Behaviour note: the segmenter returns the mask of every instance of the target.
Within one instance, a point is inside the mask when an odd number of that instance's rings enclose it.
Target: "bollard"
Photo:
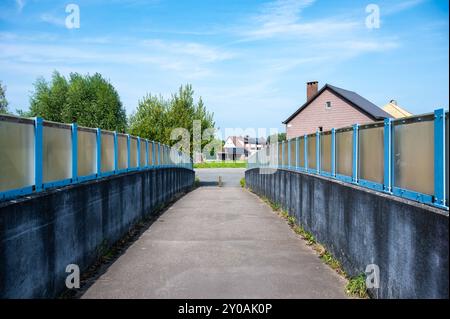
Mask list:
[[[220,175],[218,178],[218,186],[221,187],[222,187],[222,179]]]

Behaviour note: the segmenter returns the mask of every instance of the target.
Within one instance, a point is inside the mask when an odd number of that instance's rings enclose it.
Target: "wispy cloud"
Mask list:
[[[65,26],[65,20],[64,18],[60,16],[56,16],[50,13],[44,13],[40,15],[40,21],[54,25],[60,27]]]
[[[390,1],[388,5],[384,8],[382,14],[390,15],[393,14],[399,13],[406,10],[411,9],[419,5],[423,4],[426,0],[406,0],[404,1],[396,2],[392,2]]]
[[[18,12],[22,12],[23,8],[24,8],[26,3],[25,0],[15,0]]]
[[[301,17],[303,10],[313,5],[316,0],[278,0],[265,4],[261,9],[259,13],[250,18],[251,25],[241,27],[241,35],[245,36],[245,41],[262,39],[286,37],[286,36],[295,37],[313,37],[326,35],[339,32],[349,31],[355,28],[359,24],[352,21],[348,21],[329,18],[312,21],[302,21]]]

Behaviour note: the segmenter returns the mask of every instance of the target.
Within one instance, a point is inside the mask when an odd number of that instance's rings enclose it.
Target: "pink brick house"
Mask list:
[[[363,124],[381,120],[392,117],[380,108],[371,102],[354,92],[346,90],[327,84],[318,91],[318,82],[307,82],[307,101],[299,109],[283,122],[286,126],[286,131],[288,139],[316,132],[317,130],[322,131],[348,126],[355,124]]]

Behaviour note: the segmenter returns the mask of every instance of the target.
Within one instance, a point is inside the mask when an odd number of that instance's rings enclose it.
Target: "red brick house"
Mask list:
[[[346,90],[327,84],[318,91],[318,82],[307,82],[307,101],[299,109],[283,122],[286,126],[287,139],[316,132],[317,130],[322,131],[348,126],[355,124],[363,124],[382,120],[386,118],[391,118],[392,116],[368,100],[354,92]]]

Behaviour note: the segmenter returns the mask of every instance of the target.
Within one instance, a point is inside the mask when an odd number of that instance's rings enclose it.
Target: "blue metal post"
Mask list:
[[[140,154],[141,154],[140,137],[137,137],[137,169],[140,170],[141,168]]]
[[[320,168],[320,133],[318,130],[316,133],[316,168],[317,174],[320,174],[321,169]]]
[[[77,125],[76,123],[72,123],[72,182],[76,182],[78,177],[78,166],[77,162],[78,158],[77,156],[78,150],[77,131],[78,133]]]
[[[35,167],[34,171],[35,175],[35,190],[38,191],[42,190],[43,186],[43,122],[42,118],[36,116],[35,121]]]
[[[298,169],[299,165],[299,137],[296,137],[296,145],[295,149],[296,149],[295,160],[296,162],[295,161],[295,166],[296,170]]]
[[[97,176],[100,176],[101,174],[101,129],[99,128],[97,128]]]
[[[446,178],[445,155],[445,113],[444,109],[439,109],[434,112],[435,117],[434,122],[434,193],[434,202],[436,206],[444,207],[446,198]]]
[[[282,152],[281,163],[281,167],[284,168],[284,164],[285,160],[284,158],[285,154],[284,150],[285,148],[285,143],[286,142],[282,141]]]
[[[145,161],[147,169],[149,166],[148,152],[149,150],[149,142],[146,138],[145,142],[146,140],[145,146],[146,144],[146,152],[145,156],[146,160]]]
[[[358,137],[359,125],[354,123],[353,128],[353,145],[352,150],[353,148],[352,155],[352,182],[354,183],[358,183],[358,157],[359,159],[358,152],[359,154],[358,147]]]
[[[392,119],[384,119],[384,183],[383,188],[385,192],[391,193],[392,191],[392,153]]]
[[[308,171],[308,136],[306,135],[304,135],[304,155],[305,159],[304,157],[305,170]]]
[[[118,159],[119,154],[118,153],[118,138],[116,130],[114,133],[114,171],[116,175],[119,170]]]
[[[332,128],[331,131],[331,171],[331,175],[332,177],[336,177],[336,132],[334,128]]]

